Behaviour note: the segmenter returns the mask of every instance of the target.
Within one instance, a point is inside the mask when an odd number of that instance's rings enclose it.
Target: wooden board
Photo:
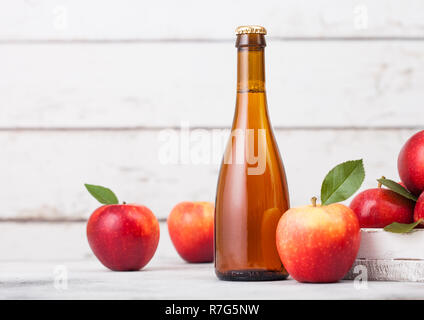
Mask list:
[[[361,230],[361,244],[356,261],[352,268],[345,278],[350,280],[359,279],[366,279],[372,281],[405,281],[424,282],[424,229],[417,229],[412,232],[405,234],[398,234],[387,232],[382,229],[372,228],[365,228]]]
[[[259,4],[253,0],[247,0],[202,2],[190,0],[183,0],[176,2],[169,0],[154,1],[118,0],[107,1],[95,0],[88,1],[76,0],[59,2],[52,0],[3,0],[0,4],[0,40],[77,40],[198,39],[232,39],[236,25],[253,24],[263,24],[268,27],[270,36],[291,38],[306,37],[322,38],[329,37],[422,37],[424,6],[421,0],[367,0],[363,1],[349,0],[324,0],[306,1],[288,0],[284,1],[274,0],[264,1]]]
[[[424,282],[424,260],[409,260],[383,259],[379,260],[367,259],[357,259],[348,274],[343,278],[346,280],[357,280],[358,282],[363,279],[370,281],[387,281],[410,282]]]
[[[159,140],[163,131],[149,130],[129,130],[63,131],[0,131],[0,143],[2,150],[0,161],[0,201],[3,205],[0,214],[1,219],[84,219],[99,205],[83,187],[84,183],[100,184],[112,188],[122,201],[143,203],[152,209],[158,217],[164,219],[177,202],[190,200],[214,201],[220,159],[223,151],[218,147],[201,149],[208,145],[190,135],[190,155],[186,164],[177,152],[177,163],[161,161],[161,157],[167,149],[165,140]],[[363,158],[367,175],[363,188],[376,186],[376,179],[383,175],[397,180],[396,158],[401,147],[414,130],[387,131],[383,130],[318,130],[276,130],[276,137],[286,167],[292,206],[306,205],[313,195],[319,195],[322,180],[330,169],[337,164],[346,160]],[[210,164],[195,163],[210,150],[210,156],[205,158]],[[176,144],[181,136],[180,131],[175,131]]]
[[[87,44],[1,45],[0,56],[0,128],[30,127],[35,128],[80,128],[175,127],[186,121],[193,127],[227,127],[231,125],[235,105],[236,65],[236,53],[232,43],[147,43],[143,44]],[[267,81],[269,110],[273,126],[280,128],[328,128],[377,127],[381,128],[424,127],[422,105],[424,98],[424,42],[381,41],[375,42],[270,42],[267,51]]]

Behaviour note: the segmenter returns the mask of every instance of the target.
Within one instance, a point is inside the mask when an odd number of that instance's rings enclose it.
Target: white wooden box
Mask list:
[[[409,281],[424,282],[424,229],[418,229],[406,234],[399,234],[387,232],[382,229],[372,228],[365,228],[361,230],[361,244],[356,261],[351,269],[345,278],[352,280],[358,277],[362,277],[366,276],[367,280],[394,281]],[[365,266],[365,269],[357,266]]]

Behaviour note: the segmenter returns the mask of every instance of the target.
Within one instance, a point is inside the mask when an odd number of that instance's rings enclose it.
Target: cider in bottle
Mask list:
[[[237,38],[236,43],[238,60],[237,73],[237,90],[236,105],[231,134],[225,152],[221,166],[218,180],[215,211],[215,272],[220,280],[276,280],[285,279],[288,275],[281,262],[277,250],[275,241],[277,224],[280,218],[289,207],[289,198],[285,172],[268,115],[265,87],[264,58],[265,39],[266,29],[259,26],[243,26],[236,29]]]

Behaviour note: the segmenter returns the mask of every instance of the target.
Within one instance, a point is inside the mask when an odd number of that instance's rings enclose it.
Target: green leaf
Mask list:
[[[321,199],[322,205],[328,205],[334,203],[343,201],[347,199],[359,189],[365,177],[365,173],[362,159],[359,160],[347,161],[336,166],[329,172],[322,183],[321,192]]]
[[[408,199],[412,200],[416,202],[418,199],[416,196],[411,193],[405,188],[403,186],[392,180],[383,178],[379,178],[381,179],[377,179],[378,182],[387,187],[391,190],[395,192]]]
[[[419,219],[419,220],[415,222],[410,224],[406,224],[400,223],[395,222],[385,227],[384,226],[384,230],[389,232],[396,233],[407,233],[412,231],[415,227],[421,223],[423,223],[424,221],[423,219]]]
[[[85,186],[89,193],[101,203],[104,204],[117,204],[119,203],[118,199],[114,193],[109,189],[104,187],[95,185],[85,184]]]

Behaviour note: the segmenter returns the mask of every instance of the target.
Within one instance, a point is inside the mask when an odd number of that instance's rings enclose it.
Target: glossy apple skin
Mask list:
[[[401,150],[398,159],[398,170],[401,180],[409,191],[418,196],[424,191],[424,130],[417,133],[410,138],[405,144]]]
[[[420,219],[424,219],[424,192],[423,192],[418,199],[415,206],[414,213],[414,220],[415,222],[419,220]],[[423,226],[421,225],[420,225],[421,227]]]
[[[214,227],[214,204],[207,202],[181,202],[174,207],[168,217],[167,221],[169,234],[174,246],[181,257],[188,262],[193,263],[212,262],[214,253],[213,247]]]
[[[359,249],[361,235],[358,219],[351,209],[341,204],[333,204],[326,206],[307,206],[289,209],[281,218],[277,226],[276,237],[277,249],[281,260],[288,273],[296,280],[300,282],[326,283],[335,282],[343,278],[353,265]]]
[[[358,194],[351,202],[350,207],[356,214],[361,228],[382,228],[394,222],[403,223],[409,223],[413,222],[414,206],[414,202],[390,190],[382,188],[375,188],[366,190]]]
[[[87,236],[89,244],[93,252],[103,265],[112,270],[117,271],[132,271],[139,270],[145,266],[152,258],[157,248],[160,235],[159,223],[153,213],[145,206],[134,204],[126,204],[124,205],[106,205],[95,210],[89,219],[87,226]]]

